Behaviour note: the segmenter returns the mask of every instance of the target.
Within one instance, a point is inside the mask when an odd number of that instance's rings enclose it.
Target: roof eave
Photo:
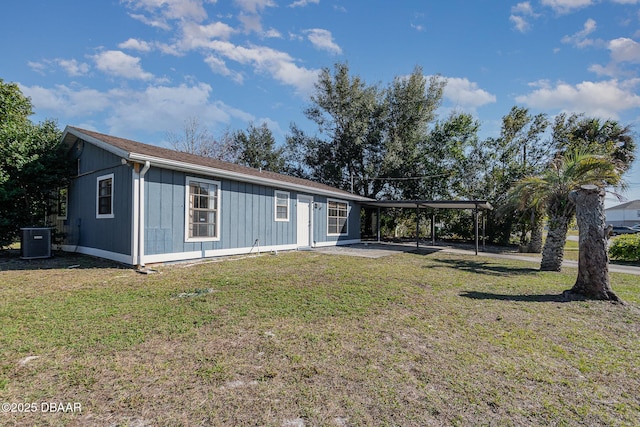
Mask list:
[[[94,137],[84,133],[73,127],[67,126],[63,132],[62,141],[67,141],[69,134],[81,139],[96,146],[117,156],[124,158],[129,158],[130,153],[127,151],[114,146]]]
[[[69,135],[79,138],[113,154],[134,162],[142,162],[149,161],[153,165],[160,166],[170,169],[193,173],[198,173],[226,178],[244,182],[259,183],[279,188],[320,195],[342,199],[363,202],[372,201],[372,199],[339,191],[335,191],[309,186],[263,177],[235,172],[222,169],[205,166],[137,153],[124,150],[85,133],[74,127],[67,126],[63,132],[62,141],[67,140]]]
[[[137,162],[143,162],[148,161],[153,165],[184,172],[197,173],[235,180],[243,182],[257,183],[288,190],[292,190],[300,192],[317,194],[319,195],[362,202],[372,201],[372,199],[353,194],[335,191],[278,180],[266,177],[262,177],[235,172],[217,168],[189,163],[136,153],[128,153],[128,159]]]

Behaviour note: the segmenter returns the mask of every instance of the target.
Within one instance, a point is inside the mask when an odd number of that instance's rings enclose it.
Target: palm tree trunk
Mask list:
[[[608,231],[604,211],[604,191],[594,185],[585,185],[578,190],[570,193],[570,198],[576,205],[576,214],[579,230],[579,263],[577,280],[572,289],[564,292],[565,297],[571,298],[572,294],[578,294],[584,297],[603,300],[610,300],[616,302],[622,302],[612,290],[610,284],[608,270],[609,259],[607,249]]]
[[[542,253],[542,259],[540,269],[542,271],[560,271],[563,260],[565,243],[569,224],[575,211],[575,205],[567,199],[562,198],[551,201],[548,210],[549,218],[547,238],[544,245]]]
[[[543,245],[543,226],[542,215],[535,210],[532,214],[532,224],[531,237],[528,248],[528,253],[541,253]]]

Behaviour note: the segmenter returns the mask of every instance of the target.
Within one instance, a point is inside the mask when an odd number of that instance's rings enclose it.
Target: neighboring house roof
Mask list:
[[[358,201],[373,201],[371,199],[350,193],[333,187],[308,180],[272,172],[255,169],[207,157],[200,156],[125,139],[71,126],[66,126],[62,140],[71,145],[78,139],[86,141],[127,160],[140,163],[148,161],[153,166],[193,173],[218,176],[240,181],[273,186],[278,188],[312,193],[326,196]]]
[[[605,211],[624,210],[628,209],[633,210],[640,210],[640,200],[635,200],[605,209]]]

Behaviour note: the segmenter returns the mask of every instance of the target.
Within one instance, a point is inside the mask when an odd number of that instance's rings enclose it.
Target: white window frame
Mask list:
[[[637,217],[640,218],[640,210],[637,210]]]
[[[96,219],[105,219],[114,218],[114,209],[115,187],[115,183],[114,174],[113,173],[104,175],[97,177],[96,182]],[[106,214],[100,214],[100,182],[111,179],[111,192],[110,197],[111,201],[110,208],[110,213]]]
[[[290,197],[290,193],[285,191],[275,190],[274,193],[274,215],[275,221],[280,222],[289,222],[290,218],[290,203],[291,205]],[[286,218],[278,218],[278,195],[286,197]]]
[[[68,216],[68,187],[60,187],[57,189],[56,200],[56,218],[60,220],[67,220]],[[64,215],[60,215],[61,198],[61,194],[62,190],[66,190],[64,194],[64,202],[65,210]]]
[[[349,234],[349,218],[351,209],[350,205],[347,201],[335,199],[327,199],[327,236],[343,236]],[[343,233],[331,233],[329,230],[329,223],[330,217],[329,213],[330,209],[329,208],[330,202],[340,203],[346,205],[346,215],[345,219],[346,231]],[[339,216],[335,218],[340,218]]]
[[[216,241],[220,241],[220,233],[221,203],[221,182],[202,178],[186,176],[185,193],[185,242],[195,242]],[[197,182],[216,186],[216,195],[215,195],[217,203],[216,212],[216,219],[215,236],[211,237],[190,237],[190,206],[191,202],[190,197],[190,186],[191,182]]]

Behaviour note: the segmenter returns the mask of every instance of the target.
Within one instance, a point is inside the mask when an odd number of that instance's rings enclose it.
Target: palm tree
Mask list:
[[[621,177],[625,167],[618,162],[613,162],[609,156],[597,155],[574,149],[556,157],[545,171],[538,175],[524,178],[516,183],[510,193],[524,204],[533,207],[544,207],[548,217],[548,233],[543,249],[540,270],[545,271],[560,271],[563,258],[567,232],[569,225],[575,214],[575,205],[569,198],[570,191],[577,189],[583,185],[594,184],[600,187],[621,185]]]

